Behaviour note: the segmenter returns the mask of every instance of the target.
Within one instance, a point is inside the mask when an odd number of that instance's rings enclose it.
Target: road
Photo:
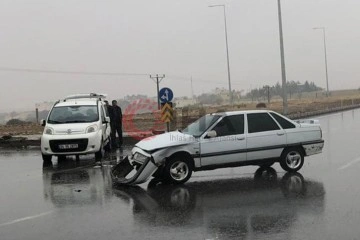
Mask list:
[[[285,174],[278,164],[265,171],[259,171],[257,167],[247,167],[200,172],[196,172],[188,183],[182,186],[164,186],[151,182],[135,187],[113,187],[109,171],[111,166],[129,152],[129,148],[112,153],[100,166],[95,164],[92,158],[82,158],[78,163],[73,159],[61,162],[53,161],[53,165],[43,167],[40,153],[38,149],[14,151],[2,149],[0,155],[0,240],[77,239],[95,240],[102,239],[335,239],[359,239],[360,233],[360,178],[358,174],[360,169],[360,109],[347,112],[318,117],[322,126],[325,143],[324,153],[306,158],[304,166],[298,174]]]

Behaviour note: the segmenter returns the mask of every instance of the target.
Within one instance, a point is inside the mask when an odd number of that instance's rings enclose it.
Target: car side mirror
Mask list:
[[[207,131],[206,138],[213,138],[217,137],[217,132],[214,130],[212,130],[208,132]]]
[[[45,126],[46,124],[46,120],[44,119],[43,118],[40,122],[41,127],[42,126]]]
[[[105,122],[103,123],[110,123],[110,117],[105,117]]]

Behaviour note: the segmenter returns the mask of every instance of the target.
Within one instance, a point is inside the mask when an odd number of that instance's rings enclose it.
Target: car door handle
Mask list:
[[[285,134],[286,133],[280,132],[276,134],[279,136],[281,136]]]
[[[246,138],[244,137],[238,137],[235,139],[240,140],[244,140]]]

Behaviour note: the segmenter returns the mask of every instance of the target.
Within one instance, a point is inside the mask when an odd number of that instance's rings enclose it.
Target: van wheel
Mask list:
[[[303,151],[299,148],[287,148],[289,149],[285,149],[281,156],[280,163],[281,167],[286,171],[291,172],[296,172],[299,170],[300,170],[304,163],[304,155]]]
[[[97,161],[101,161],[103,156],[103,144],[102,142],[99,150],[99,152],[98,150],[95,154],[95,160]]]
[[[166,181],[170,183],[177,184],[185,183],[185,182],[189,180],[192,174],[193,168],[190,160],[182,156],[177,156],[170,159],[169,160],[166,164],[164,170],[164,176]]]
[[[99,150],[99,151],[95,153],[95,160],[97,161],[101,161],[103,156],[102,149]]]
[[[45,163],[51,162],[52,156],[53,155],[46,155],[42,154],[42,156],[43,162],[47,162]]]
[[[112,148],[111,147],[111,141],[109,137],[107,144],[104,146],[104,150],[107,152],[111,152]]]

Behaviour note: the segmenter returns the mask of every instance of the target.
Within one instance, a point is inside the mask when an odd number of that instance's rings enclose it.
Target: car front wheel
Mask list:
[[[291,172],[296,172],[299,170],[300,170],[304,163],[304,155],[303,151],[299,148],[287,148],[289,149],[285,149],[282,155],[281,154],[280,164],[282,168],[286,171]]]
[[[192,174],[193,168],[190,160],[185,158],[186,157],[178,157],[180,156],[172,158],[166,163],[164,170],[165,178],[169,183],[178,184],[184,183],[189,180]]]

